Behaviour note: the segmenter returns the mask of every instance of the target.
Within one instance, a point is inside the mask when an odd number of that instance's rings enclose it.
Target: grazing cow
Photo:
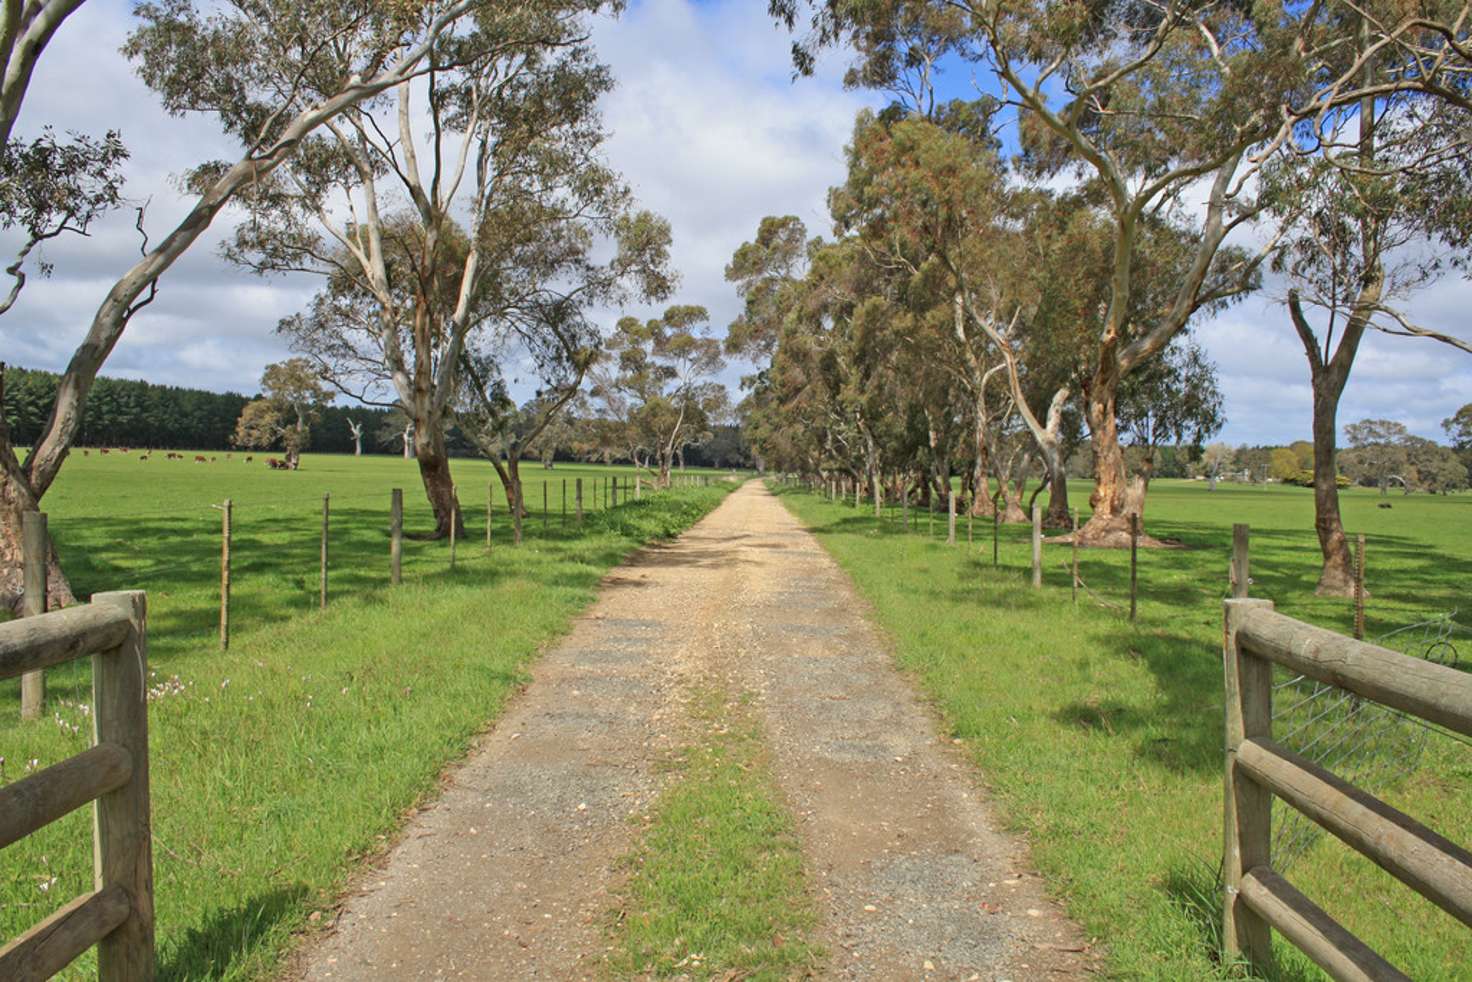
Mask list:
[[[210,462],[217,462],[217,457],[213,456],[210,457]]]
[[[98,453],[105,455],[109,453],[109,450],[106,448],[100,448]]]
[[[90,451],[85,449],[83,451],[84,456],[88,456],[90,455]]]
[[[194,462],[201,463],[207,463],[207,458],[202,455],[195,455]]]
[[[148,461],[150,459],[150,455],[147,453],[143,453],[138,459],[142,462]]]
[[[253,462],[253,455],[247,455],[244,459],[244,463],[249,463]]]

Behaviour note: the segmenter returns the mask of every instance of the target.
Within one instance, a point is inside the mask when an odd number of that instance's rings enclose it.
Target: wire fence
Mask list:
[[[1428,747],[1436,740],[1459,744],[1472,751],[1472,740],[1395,709],[1365,700],[1339,687],[1279,670],[1274,686],[1273,734],[1276,742],[1379,798],[1399,788],[1419,767]],[[1466,669],[1472,666],[1472,628],[1458,622],[1454,611],[1397,628],[1372,640],[1375,644],[1447,666]],[[1280,800],[1274,806],[1273,866],[1281,871],[1302,857],[1323,834],[1320,826]]]

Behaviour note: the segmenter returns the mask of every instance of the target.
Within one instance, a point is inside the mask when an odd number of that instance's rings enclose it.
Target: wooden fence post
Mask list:
[[[1249,597],[1250,577],[1250,529],[1248,524],[1233,523],[1233,547],[1230,571],[1231,597],[1238,599]]]
[[[618,501],[618,479],[616,475],[612,478],[611,488],[609,488],[609,508],[617,507]],[[608,486],[608,481],[606,480],[604,485]]]
[[[576,520],[579,526],[583,525],[584,519],[583,490],[583,479],[578,477],[575,481],[575,498]]]
[[[22,514],[23,585],[22,616],[27,617],[46,613],[48,600],[47,583],[49,552],[49,539],[46,513],[30,511]],[[20,715],[22,720],[40,719],[45,699],[45,682],[44,669],[23,674],[21,681],[21,704]]]
[[[862,481],[855,479],[853,483],[854,497],[854,507],[856,511],[860,509],[861,505],[861,497]]]
[[[1042,586],[1042,546],[1041,523],[1041,506],[1034,503],[1032,509],[1032,585],[1036,590]]]
[[[635,500],[642,500],[642,479],[640,475],[636,473],[634,477],[634,496]]]
[[[1079,581],[1078,562],[1079,516],[1078,508],[1074,508],[1072,515],[1071,559],[1072,600],[1075,607],[1077,606],[1077,598]]]
[[[92,655],[94,743],[118,745],[128,752],[132,766],[128,782],[96,799],[94,810],[94,880],[97,891],[114,885],[126,890],[131,907],[127,919],[98,943],[98,977],[101,982],[130,982],[155,978],[154,898],[152,865],[147,718],[147,624],[146,595],[141,591],[95,593],[92,602],[126,609],[131,623],[129,636],[118,649]]]
[[[320,551],[319,606],[325,610],[328,600],[329,539],[330,505],[330,493],[323,493]]]
[[[947,492],[947,544],[952,546],[956,545],[956,509],[955,492],[950,487],[948,481]]]
[[[229,640],[229,613],[231,586],[231,547],[232,525],[232,500],[227,498],[222,504],[222,536],[219,640],[221,650],[228,650]]]
[[[391,490],[390,542],[391,584],[396,585],[401,584],[402,554],[402,544],[403,494],[402,489],[395,488]]]
[[[999,533],[1001,516],[1001,512],[995,499],[993,502],[994,507],[993,516],[993,564],[994,568],[999,568]]]
[[[883,501],[883,497],[880,479],[877,469],[871,477],[871,489],[873,497],[873,508],[876,524],[882,519]]]
[[[1354,577],[1354,603],[1355,607],[1354,628],[1354,638],[1361,641],[1364,637],[1365,619],[1365,562],[1366,538],[1363,533],[1358,533],[1356,540],[1356,547]]]
[[[1131,512],[1130,517],[1130,609],[1129,618],[1131,622],[1135,622],[1137,609],[1137,559],[1138,543],[1140,532],[1140,521],[1138,512]]]
[[[910,525],[908,502],[908,485],[907,482],[902,486],[901,503],[903,529],[908,533]]]
[[[1272,664],[1265,659],[1243,655],[1236,637],[1243,618],[1254,609],[1272,609],[1272,601],[1256,599],[1232,599],[1225,602],[1225,736],[1223,940],[1227,955],[1243,958],[1262,971],[1271,962],[1271,931],[1268,922],[1244,903],[1239,895],[1243,875],[1254,868],[1270,864],[1272,793],[1247,776],[1237,773],[1237,754],[1244,740],[1271,737],[1272,705]]]

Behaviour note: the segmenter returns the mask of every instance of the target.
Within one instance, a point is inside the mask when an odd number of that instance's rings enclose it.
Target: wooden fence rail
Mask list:
[[[1272,738],[1273,664],[1466,735],[1472,735],[1472,674],[1353,639],[1283,616],[1266,600],[1232,599],[1225,601],[1225,652],[1226,708],[1224,942],[1227,952],[1266,970],[1271,960],[1271,930],[1277,929],[1335,979],[1405,979],[1403,975],[1270,868],[1271,804],[1276,796],[1472,928],[1472,853],[1308,760],[1276,744]]]
[[[94,801],[94,891],[75,899],[0,949],[0,979],[28,982],[52,977],[94,944],[98,946],[98,975],[102,982],[147,982],[155,975],[153,892],[148,776],[146,610],[143,591],[94,594],[93,603],[0,624],[0,678],[7,678],[92,655],[94,744],[89,750],[0,788],[0,849]]]

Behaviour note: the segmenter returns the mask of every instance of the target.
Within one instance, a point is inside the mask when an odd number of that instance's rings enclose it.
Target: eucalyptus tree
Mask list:
[[[797,67],[807,71],[823,45],[847,40],[857,53],[856,79],[890,76],[911,57],[917,43],[898,26],[923,18],[932,29],[926,40],[991,80],[1016,115],[1028,171],[1052,179],[1069,173],[1096,190],[1112,232],[1108,302],[1093,326],[1083,401],[1096,465],[1092,515],[1083,539],[1099,545],[1126,543],[1131,510],[1116,414],[1120,381],[1163,351],[1201,309],[1250,291],[1269,247],[1249,253],[1224,247],[1228,237],[1262,210],[1249,179],[1257,161],[1248,155],[1291,130],[1284,114],[1308,88],[1305,50],[1321,43],[1313,17],[1279,16],[1277,9],[1179,2],[1079,4],[1061,1],[1011,5],[988,0],[821,0],[773,0],[772,11],[793,26],[805,8],[814,9],[813,30],[796,46]],[[1145,306],[1136,301],[1145,284],[1137,265],[1144,228],[1162,214],[1194,232],[1192,248],[1165,304]]]
[[[513,316],[502,322],[500,331],[484,331],[463,355],[459,392],[453,408],[458,426],[493,465],[516,519],[516,537],[520,542],[520,519],[526,513],[520,464],[527,455],[538,455],[555,436],[558,423],[566,420],[598,355],[601,340],[595,327],[583,317],[578,305],[569,302],[526,316]],[[530,362],[536,375],[536,395],[518,409],[501,367],[511,357]]]
[[[608,5],[599,0],[559,0],[540,4],[495,4],[427,53],[425,78],[346,112],[292,162],[241,200],[250,211],[226,253],[232,260],[261,273],[306,272],[324,277],[325,287],[307,315],[284,323],[300,350],[317,360],[329,377],[360,398],[389,402],[412,419],[421,480],[435,516],[434,536],[446,535],[458,507],[446,441],[466,353],[476,332],[577,320],[588,305],[620,301],[631,287],[641,299],[662,298],[671,286],[665,265],[669,234],[665,222],[635,210],[628,188],[600,157],[604,136],[598,101],[613,85],[587,42],[587,17]],[[611,258],[596,258],[609,241]]]
[[[1353,564],[1339,509],[1337,412],[1362,342],[1368,331],[1433,339],[1472,353],[1472,342],[1416,322],[1408,309],[1420,291],[1472,259],[1472,183],[1465,168],[1469,111],[1455,102],[1415,91],[1379,96],[1365,94],[1351,111],[1325,114],[1292,141],[1286,141],[1264,172],[1263,185],[1285,242],[1273,265],[1288,281],[1286,308],[1308,362],[1312,394],[1312,461],[1316,531],[1323,559],[1316,593],[1346,597],[1354,592]],[[1359,63],[1365,86],[1397,66],[1395,48],[1377,48],[1367,19],[1353,13],[1345,30],[1358,28],[1348,49]]]
[[[39,507],[77,438],[86,401],[100,369],[134,315],[156,296],[159,281],[233,199],[267,179],[296,153],[314,132],[352,107],[421,75],[430,50],[467,15],[490,6],[490,0],[436,0],[411,6],[351,0],[211,4],[207,13],[187,0],[135,7],[140,23],[123,49],[169,113],[203,112],[215,115],[241,149],[235,160],[204,164],[191,172],[186,189],[193,201],[183,218],[162,236],[145,235],[140,257],[109,286],[60,379],[52,412],[22,465],[6,433],[0,430],[0,598],[13,609],[21,590],[20,514]],[[0,40],[6,74],[0,84],[0,131],[7,155],[15,149],[14,130],[36,64],[60,23],[80,5],[76,0],[39,0],[30,4],[7,3]],[[121,151],[105,140],[82,149],[83,198],[104,207],[111,203],[109,186]],[[52,549],[48,595],[61,605],[74,599]]]
[[[299,468],[301,453],[310,443],[310,427],[333,393],[314,372],[311,362],[304,358],[294,358],[266,366],[261,381],[263,397],[245,405],[231,442],[240,447],[265,449],[281,444],[285,452],[285,462],[291,471]]]
[[[709,311],[696,305],[673,305],[662,316],[645,321],[629,316],[622,317],[604,348],[608,368],[595,391],[623,399],[627,414],[624,421],[637,436],[638,445],[650,450],[658,469],[658,486],[669,487],[673,463],[683,447],[698,440],[727,408],[729,398],[725,389],[714,377],[724,366],[720,341],[708,335]]]

